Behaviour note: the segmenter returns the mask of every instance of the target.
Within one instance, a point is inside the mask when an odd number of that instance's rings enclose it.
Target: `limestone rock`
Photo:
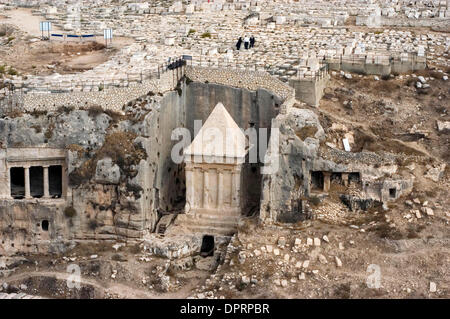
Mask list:
[[[111,158],[107,157],[97,162],[96,172],[95,176],[95,180],[97,183],[106,184],[118,184],[120,180],[120,169],[118,165],[113,163]]]
[[[319,238],[314,238],[314,246],[316,246],[316,247],[321,245],[321,242]]]
[[[279,237],[278,241],[278,245],[282,247],[286,245],[286,238],[284,237]]]
[[[450,131],[450,121],[441,121],[437,120],[436,123],[438,132],[443,133],[449,133]]]
[[[422,209],[421,209],[423,213],[427,214],[429,216],[433,216],[434,214],[433,209],[432,209],[428,207],[422,207]]]
[[[319,254],[319,261],[323,264],[327,264],[328,262],[325,256],[321,254]]]
[[[429,291],[433,293],[437,291],[437,286],[435,282],[430,282],[429,289]]]

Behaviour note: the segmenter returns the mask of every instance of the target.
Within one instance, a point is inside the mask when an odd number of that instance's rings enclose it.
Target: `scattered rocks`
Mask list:
[[[435,282],[430,282],[429,286],[429,290],[432,294],[433,293],[437,291],[437,286]]]
[[[279,237],[278,242],[277,241],[278,246],[283,247],[286,245],[286,238],[284,237]]]
[[[319,254],[319,261],[323,264],[327,264],[328,262],[325,256],[321,254]]]
[[[342,267],[342,261],[336,256],[335,257],[336,266],[338,267]]]
[[[421,209],[423,213],[427,214],[429,216],[433,216],[434,214],[433,210],[431,208],[427,207],[422,207],[422,209]]]
[[[321,245],[321,242],[319,238],[314,238],[314,246],[316,246],[316,247]]]

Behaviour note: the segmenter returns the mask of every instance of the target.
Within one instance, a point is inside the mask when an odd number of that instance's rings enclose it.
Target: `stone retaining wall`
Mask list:
[[[186,66],[184,72],[175,70],[169,71],[163,74],[158,78],[143,81],[143,83],[138,83],[129,87],[119,88],[110,88],[102,91],[92,92],[50,93],[31,93],[23,95],[23,105],[22,110],[27,112],[38,111],[52,111],[62,107],[87,108],[94,106],[99,106],[106,110],[121,112],[124,105],[150,92],[157,93],[163,93],[172,90],[176,87],[178,81],[183,73],[193,81],[220,84],[255,91],[259,89],[265,89],[272,92],[284,100],[286,100],[295,96],[295,92],[293,88],[265,72],[223,69],[204,67],[198,67]]]
[[[31,93],[23,95],[23,111],[52,111],[57,109],[61,106],[78,108],[85,107],[90,107],[96,105],[100,106],[105,110],[109,110],[118,112],[122,112],[122,107],[129,102],[138,98],[150,92],[157,93],[164,93],[174,89],[178,81],[181,76],[182,72],[174,70],[161,74],[159,79],[144,80],[142,84],[129,85],[131,87],[121,88],[112,88],[96,92],[49,93],[45,94]]]
[[[206,82],[247,89],[253,91],[260,89],[265,89],[272,92],[284,100],[285,100],[296,95],[293,88],[265,72],[243,70],[211,68],[205,67],[198,67],[186,66],[186,75],[190,80],[200,82]]]

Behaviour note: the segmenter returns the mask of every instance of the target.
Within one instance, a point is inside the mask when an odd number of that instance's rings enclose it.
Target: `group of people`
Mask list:
[[[242,42],[244,43],[244,47],[246,50],[254,47],[255,42],[255,38],[254,36],[248,37],[247,35],[243,37],[245,38],[243,40],[240,36],[236,44],[237,51],[238,49],[239,51],[242,44]]]

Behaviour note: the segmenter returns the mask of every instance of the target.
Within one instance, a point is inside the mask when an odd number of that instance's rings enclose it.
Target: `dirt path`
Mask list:
[[[83,277],[82,276],[79,283],[83,286],[88,285],[107,294],[115,295],[122,299],[183,299],[189,296],[193,288],[199,284],[199,281],[193,280],[187,285],[178,291],[159,294],[129,286],[121,283],[113,282],[104,282],[94,279]],[[64,281],[68,280],[71,274],[62,272],[33,271],[35,272],[25,272],[12,275],[4,279],[4,283],[8,283],[25,280],[34,277],[53,277],[59,280]]]
[[[31,9],[20,8],[15,10],[7,11],[5,14],[9,17],[5,19],[0,19],[0,24],[9,23],[7,24],[12,24],[16,26],[21,30],[33,36],[41,36],[41,32],[39,29],[39,22],[46,20],[43,16],[39,16],[33,15]],[[60,30],[55,25],[51,25],[53,30]]]

